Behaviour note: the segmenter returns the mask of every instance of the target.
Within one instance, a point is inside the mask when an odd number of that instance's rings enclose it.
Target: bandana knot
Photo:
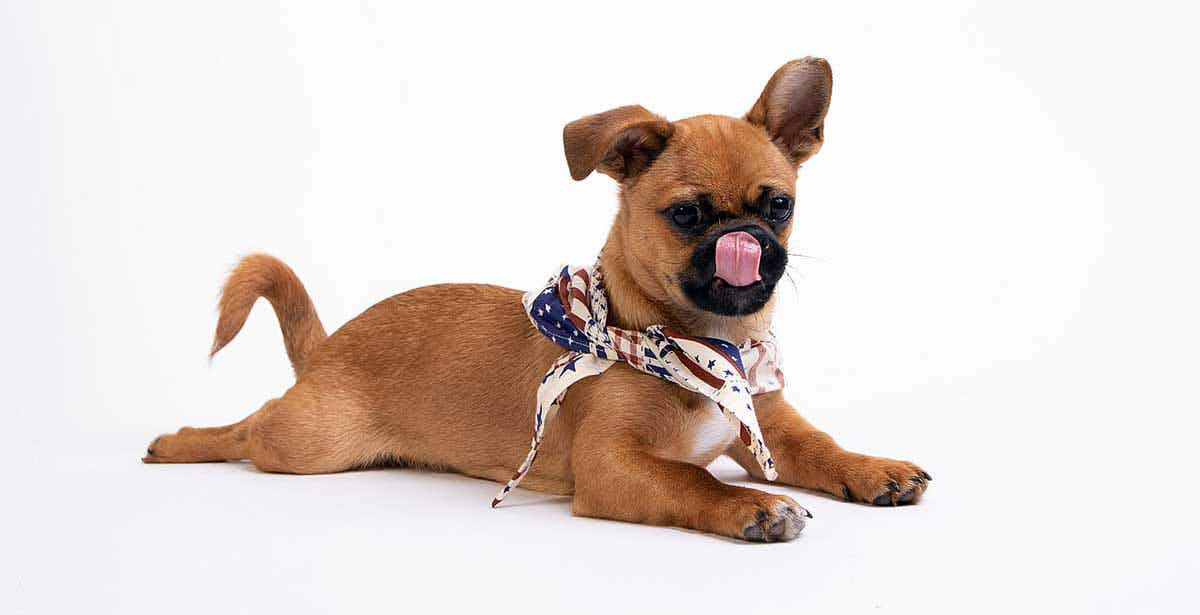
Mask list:
[[[581,379],[602,373],[617,362],[623,362],[634,368],[700,394],[716,402],[727,419],[739,426],[739,439],[754,456],[769,481],[777,478],[774,463],[763,440],[754,409],[752,395],[781,389],[784,383],[773,335],[767,340],[747,339],[739,345],[717,338],[688,336],[657,324],[639,332],[607,326],[608,304],[598,263],[589,269],[564,266],[544,287],[524,294],[523,303],[531,322],[537,330],[567,351],[554,361],[542,379],[538,389],[533,436],[528,455],[491,504],[494,508],[517,486],[530,469],[542,441],[546,425],[554,416],[568,388]]]

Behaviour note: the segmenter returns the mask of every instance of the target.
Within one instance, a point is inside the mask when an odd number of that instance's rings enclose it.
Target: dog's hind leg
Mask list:
[[[297,474],[319,474],[340,472],[369,465],[378,458],[381,448],[366,417],[365,408],[350,394],[342,392],[329,392],[333,387],[300,383],[292,388],[281,398],[268,403],[255,414],[248,447],[250,460],[262,471]]]
[[[194,463],[223,461],[244,459],[249,457],[249,443],[252,426],[258,412],[239,422],[222,427],[200,428],[184,427],[175,433],[159,436],[150,444],[142,461],[146,463]]]
[[[143,461],[147,463],[186,463],[249,459],[262,471],[298,474],[333,473],[370,465],[377,460],[382,449],[364,426],[362,406],[348,396],[315,394],[312,387],[301,384],[292,388],[281,398],[269,401],[259,410],[239,423],[222,427],[197,429],[185,427],[174,434],[161,436],[151,444]]]

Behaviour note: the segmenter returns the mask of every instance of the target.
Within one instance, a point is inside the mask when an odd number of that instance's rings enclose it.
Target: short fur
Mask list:
[[[298,380],[290,389],[237,424],[217,428],[185,429],[155,439],[143,460],[149,464],[249,459],[263,471],[299,474],[331,473],[397,461],[450,470],[499,482],[506,482],[528,450],[537,387],[544,370],[563,350],[536,332],[523,310],[520,291],[488,285],[450,284],[418,288],[381,301],[327,337],[305,289],[290,268],[271,256],[255,255],[243,259],[224,285],[213,354],[233,340],[257,297],[266,297],[275,309]],[[598,170],[620,182],[619,210],[601,254],[613,325],[638,330],[654,324],[735,341],[767,334],[774,298],[746,316],[724,316],[699,308],[680,287],[702,238],[690,238],[673,228],[663,209],[702,193],[715,211],[714,234],[739,224],[760,226],[785,247],[792,226],[771,227],[752,209],[765,185],[793,195],[797,167],[821,147],[832,82],[829,64],[807,57],[782,66],[744,118],[708,115],[670,122],[635,105],[573,121],[563,132],[570,175],[579,180]],[[621,365],[572,386],[523,487],[554,494],[572,494],[575,514],[652,524],[680,526],[753,541],[790,540],[804,527],[795,502],[789,497],[721,483],[704,468],[723,452],[761,479],[761,470],[728,429],[723,432],[709,400]],[[856,502],[891,505],[917,502],[930,476],[912,463],[847,452],[805,420],[777,391],[755,397],[758,417],[783,483],[824,492]]]

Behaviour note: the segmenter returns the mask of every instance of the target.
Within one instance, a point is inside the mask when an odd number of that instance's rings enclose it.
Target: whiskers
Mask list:
[[[798,259],[806,259],[800,262],[820,261],[816,257],[798,252],[788,252],[789,258],[784,273],[791,285],[794,297],[798,300],[800,295],[796,278],[805,279],[804,275],[800,270],[800,266],[797,262]]]

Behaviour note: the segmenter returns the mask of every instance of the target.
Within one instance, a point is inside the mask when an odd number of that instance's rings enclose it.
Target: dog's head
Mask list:
[[[606,277],[615,266],[624,281],[636,284],[643,295],[679,310],[729,316],[753,314],[767,305],[787,265],[787,246],[795,204],[795,181],[799,165],[821,149],[823,125],[830,99],[833,73],[824,59],[807,58],[787,63],[775,73],[744,118],[706,115],[670,122],[638,106],[623,107],[579,119],[564,128],[565,151],[572,178],[581,180],[596,170],[620,182],[620,210],[604,251]]]

